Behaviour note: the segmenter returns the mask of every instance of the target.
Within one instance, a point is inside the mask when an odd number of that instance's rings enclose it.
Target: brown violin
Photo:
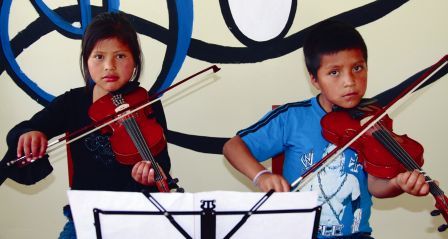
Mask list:
[[[152,109],[148,106],[125,116],[101,129],[101,133],[107,133],[111,135],[109,139],[116,158],[120,163],[127,165],[133,165],[142,160],[151,162],[154,172],[154,179],[159,192],[170,192],[166,178],[159,167],[154,157],[160,153],[165,148],[167,144],[162,127],[156,122],[155,118],[149,118],[146,116],[152,113]],[[108,94],[102,97],[93,103],[89,109],[89,115],[94,122],[101,122],[106,118],[110,117],[118,112],[122,112],[126,114],[126,109],[130,109],[134,105],[148,100],[148,96],[147,91],[143,88],[139,87],[134,90],[126,94]]]
[[[426,173],[421,167],[424,163],[423,156],[423,146],[406,135],[397,135],[392,130],[392,120],[386,115],[370,128],[361,136],[349,146],[358,153],[358,160],[369,174],[381,178],[385,178],[389,179],[395,177],[398,173],[417,170],[423,174],[430,188],[430,192],[436,200],[435,206],[437,209],[430,213],[434,216],[442,214],[446,222],[448,222],[448,199],[443,192],[438,186]],[[334,111],[326,114],[321,120],[322,132],[325,139],[338,146],[344,145],[351,138],[359,132],[361,128],[361,120],[375,113],[379,107],[373,105],[363,106],[364,107],[348,110]],[[448,228],[448,224],[442,224],[437,230],[441,232]]]
[[[349,147],[353,149],[358,153],[358,160],[369,174],[377,177],[390,179],[412,167],[411,171],[420,167],[424,164],[423,154],[424,150],[421,144],[410,138],[406,135],[397,135],[392,130],[392,119],[386,115],[377,122],[374,126],[370,128]],[[341,145],[360,131],[362,120],[374,114],[379,107],[374,105],[362,106],[364,107],[348,110],[334,111],[326,114],[321,121],[322,133],[325,139],[336,145]]]
[[[127,115],[101,129],[100,132],[104,134],[111,134],[109,139],[117,160],[121,163],[127,165],[132,165],[142,160],[152,161],[149,158],[157,155],[165,148],[167,143],[164,136],[162,127],[158,124],[154,118],[146,117],[152,113],[152,108],[148,106],[133,113]],[[148,94],[144,88],[139,87],[128,94],[115,94],[117,95],[108,94],[94,102],[89,109],[88,114],[94,122],[100,122],[105,118],[111,117],[118,112],[127,113],[126,110],[136,104],[148,98]]]

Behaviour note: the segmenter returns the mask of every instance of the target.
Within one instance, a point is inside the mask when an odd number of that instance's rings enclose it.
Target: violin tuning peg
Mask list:
[[[448,227],[448,224],[442,224],[442,225],[438,227],[438,231],[441,232],[445,231]]]
[[[430,212],[431,216],[436,216],[440,215],[441,211],[440,213],[440,210],[433,210],[432,212],[431,210],[431,214]]]

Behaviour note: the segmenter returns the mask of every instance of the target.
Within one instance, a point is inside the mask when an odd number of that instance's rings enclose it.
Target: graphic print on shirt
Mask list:
[[[93,133],[88,135],[84,140],[84,144],[87,149],[92,152],[95,157],[95,160],[104,164],[105,165],[112,165],[116,163],[114,154],[110,143],[109,138],[107,135],[102,135],[96,132]]]
[[[322,209],[319,228],[319,234],[323,236],[340,236],[349,233],[357,232],[359,228],[359,223],[361,219],[362,211],[359,206],[360,204],[360,193],[359,180],[350,172],[357,172],[359,167],[357,162],[352,161],[357,156],[351,157],[344,153],[341,154],[323,169],[307,184],[303,188],[304,191],[316,191],[318,194],[318,201]],[[334,144],[329,144],[324,151],[322,158],[335,148]],[[346,163],[346,156],[350,157],[350,162]],[[347,227],[352,228],[344,228],[344,224]]]
[[[362,171],[362,166],[358,161],[358,156],[356,153],[355,157],[350,157],[349,165],[350,171],[354,173],[358,173],[358,172]]]
[[[305,171],[309,169],[313,164],[313,158],[314,154],[313,150],[310,152],[306,153],[301,156],[300,160],[305,169]]]

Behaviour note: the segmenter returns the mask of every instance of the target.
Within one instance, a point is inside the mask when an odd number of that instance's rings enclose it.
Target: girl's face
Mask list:
[[[326,54],[321,57],[321,63],[317,73],[317,80],[314,76],[310,75],[311,81],[315,88],[320,91],[319,102],[326,112],[331,112],[333,105],[336,105],[345,108],[352,108],[356,106],[364,95],[366,91],[367,83],[367,64],[360,49],[350,49],[331,54]]]
[[[124,44],[116,38],[109,38],[107,39],[101,40],[96,43],[87,61],[88,69],[91,77],[96,84],[95,89],[102,95],[118,90],[130,81],[134,71],[135,65],[134,59],[131,51],[128,46],[129,45]]]

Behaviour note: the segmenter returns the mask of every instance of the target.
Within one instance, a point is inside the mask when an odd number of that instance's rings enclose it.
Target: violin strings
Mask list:
[[[150,161],[154,165],[155,165],[155,161],[150,151],[149,150],[144,138],[139,129],[134,117],[133,118],[131,113],[130,115],[125,116],[122,121],[130,137],[131,137],[132,141],[140,154],[145,160]],[[122,94],[117,94],[112,96],[112,102],[113,102],[115,106],[119,106],[127,103],[124,99]],[[156,173],[157,177],[160,173],[158,170]],[[138,112],[137,112],[133,114],[138,114]],[[156,179],[160,179],[159,177]]]
[[[157,163],[150,150],[148,144],[147,144],[139,127],[138,126],[137,122],[134,117],[129,117],[129,121],[134,133],[133,132],[134,137],[136,137],[139,143],[138,144],[143,155],[147,155],[145,159],[150,161],[154,170],[154,178],[155,182],[163,180],[163,177],[161,173]],[[165,192],[169,191],[169,189],[165,188],[165,184],[162,183],[161,186],[163,188],[162,191]]]
[[[419,167],[412,158],[392,137],[387,131],[384,126],[382,126],[379,122],[380,128],[376,130],[373,134],[392,154],[405,166],[407,170],[411,171],[415,169],[422,170]]]
[[[128,134],[131,138],[135,146],[142,157],[143,159],[148,160],[147,156],[143,150],[142,146],[141,145],[141,141],[142,140],[138,139],[136,131],[133,127],[132,123],[129,118],[124,120],[123,119],[123,124],[125,127]]]
[[[412,158],[391,136],[386,130],[384,126],[380,125],[380,129],[377,130],[378,136],[382,136],[380,142],[381,142],[386,146],[388,146],[386,148],[393,152],[393,153],[396,157],[407,169],[407,170],[411,171],[415,169],[422,170],[419,167]]]
[[[417,169],[425,176],[425,180],[429,183],[430,189],[431,194],[436,195],[443,195],[443,192],[433,181],[423,170],[412,158],[398,143],[390,134],[388,130],[383,126],[379,123],[381,129],[376,130],[377,134],[374,133],[374,136],[379,136],[375,138],[377,138],[390,152],[396,156],[397,160],[398,160],[410,171]]]
[[[129,128],[125,126],[128,125],[130,130],[129,131],[131,132],[128,132],[131,137],[135,138],[135,142],[134,142],[139,152],[140,152],[144,159],[151,162],[155,171],[155,176],[157,181],[161,180],[163,178],[161,174],[153,156],[150,151],[142,134],[134,117],[126,119],[126,121],[130,124],[126,124],[124,127]]]
[[[392,154],[394,154],[397,159],[406,167],[409,172],[415,169],[419,170],[425,177],[425,179],[429,184],[431,193],[434,195],[443,195],[444,193],[433,181],[426,173],[398,143],[391,135],[387,129],[380,123],[378,123],[380,128],[376,130],[373,134]]]
[[[140,114],[137,112],[135,113],[126,115],[121,121],[124,126],[134,145],[143,159],[147,161],[150,161],[154,170],[154,180],[157,182],[163,180],[163,177],[157,164],[146,142],[134,116]],[[117,94],[112,96],[112,101],[116,107],[127,103],[126,102],[121,94]],[[162,187],[161,191],[168,192],[170,188],[164,188],[166,187],[164,183],[160,184],[161,188]]]
[[[143,159],[151,162],[154,170],[154,178],[155,182],[163,180],[163,177],[157,164],[147,145],[135,119],[136,118],[130,117],[124,121],[124,123],[128,133],[131,137],[134,143]],[[164,192],[168,192],[170,188],[165,188],[165,184],[163,183],[159,184],[162,188],[163,193]]]

